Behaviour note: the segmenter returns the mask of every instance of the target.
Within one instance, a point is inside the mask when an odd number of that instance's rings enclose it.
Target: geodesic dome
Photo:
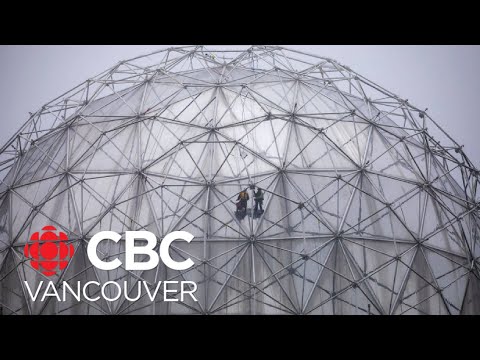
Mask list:
[[[199,47],[172,48],[122,62],[42,107],[0,151],[0,305],[4,314],[453,314],[480,314],[479,174],[462,149],[425,112],[335,61],[274,46],[257,46],[242,50],[218,50]],[[109,229],[122,234],[128,230],[148,230],[162,238],[171,231],[185,230],[196,236],[192,243],[176,242],[171,255],[178,260],[192,258],[196,266],[186,271],[173,271],[162,265],[152,271],[102,270],[93,268],[86,255],[86,244],[95,233]],[[59,283],[125,281],[133,297],[138,283],[145,280],[152,288],[162,280],[189,280],[197,282],[196,302],[151,302],[144,294],[136,303],[120,299],[114,302],[81,300],[32,302],[27,295],[24,279],[33,287],[43,281]],[[33,268],[22,252],[30,236],[48,224],[65,233],[76,251],[67,266],[51,278]],[[124,243],[102,242],[97,252],[102,259],[124,258]],[[240,190],[250,192],[249,211],[243,219],[235,215],[235,204]],[[265,193],[264,214],[254,214],[253,188],[260,187]]]

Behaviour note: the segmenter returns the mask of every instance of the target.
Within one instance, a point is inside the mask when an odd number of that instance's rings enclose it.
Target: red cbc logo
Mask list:
[[[63,232],[57,232],[56,228],[52,226],[45,226],[41,232],[36,232],[31,236],[30,240],[32,244],[27,243],[24,248],[24,256],[32,260],[30,262],[33,268],[40,271],[46,276],[52,276],[56,274],[58,270],[62,270],[66,268],[69,260],[73,257],[74,249],[72,244],[69,245],[65,243],[68,239],[67,235]]]

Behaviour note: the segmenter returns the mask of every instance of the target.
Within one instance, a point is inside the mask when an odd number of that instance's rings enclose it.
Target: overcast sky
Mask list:
[[[293,45],[288,47],[336,59],[367,78],[406,99],[419,108],[429,108],[429,114],[458,142],[465,145],[465,152],[478,167],[480,163],[480,118],[477,111],[480,101],[480,46],[345,46]],[[87,79],[107,69],[120,61],[167,47],[161,45],[145,46],[141,45],[129,46],[0,46],[0,130],[0,146],[4,144],[28,118],[28,113],[38,110],[41,106]]]

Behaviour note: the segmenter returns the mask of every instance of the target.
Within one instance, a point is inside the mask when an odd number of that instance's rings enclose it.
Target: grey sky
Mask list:
[[[429,114],[458,142],[465,145],[465,152],[478,167],[480,163],[480,119],[477,106],[480,102],[480,46],[344,46],[292,45],[291,48],[336,59],[376,83],[406,99],[419,108],[429,108]],[[4,144],[28,118],[28,112],[34,112],[44,104],[89,78],[105,70],[120,61],[166,47],[161,45],[143,46],[91,46],[0,46],[0,109],[0,146]]]

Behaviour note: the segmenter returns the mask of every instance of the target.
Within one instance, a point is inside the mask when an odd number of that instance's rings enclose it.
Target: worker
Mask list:
[[[247,207],[248,201],[250,198],[248,193],[247,190],[242,190],[244,191],[241,191],[237,199],[239,202],[238,210],[242,211],[242,210],[246,211]]]
[[[261,188],[257,188],[257,192],[254,193],[254,195],[255,207],[254,212],[258,212],[258,208],[260,207],[260,212],[263,212],[263,208],[264,194]]]

